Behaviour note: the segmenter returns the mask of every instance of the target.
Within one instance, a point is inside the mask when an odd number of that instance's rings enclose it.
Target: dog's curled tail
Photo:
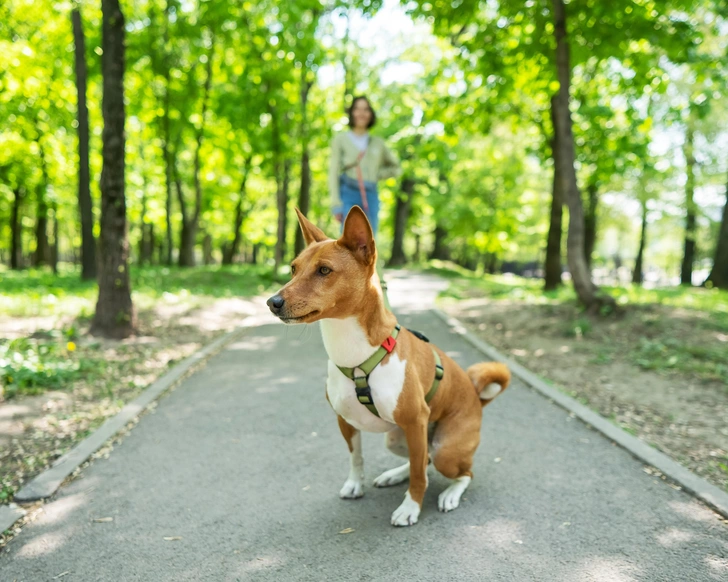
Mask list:
[[[511,373],[506,365],[498,362],[484,362],[473,365],[467,369],[467,373],[471,380],[479,396],[483,407],[491,402],[508,387],[511,377]]]

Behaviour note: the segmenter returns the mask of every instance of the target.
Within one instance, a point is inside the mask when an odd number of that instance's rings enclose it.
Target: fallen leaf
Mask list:
[[[104,523],[113,522],[113,517],[105,517],[101,518],[97,518],[93,519],[93,522],[98,523]]]
[[[310,485],[307,485],[302,488],[303,491],[308,491],[310,489]]]
[[[171,536],[167,537],[162,538],[166,541],[177,541],[182,539],[182,537],[180,536]]]
[[[494,462],[497,463],[501,462],[501,458],[499,457],[498,457],[494,459]]]
[[[58,579],[63,577],[69,574],[70,573],[69,571],[65,571],[58,575],[53,577],[53,579]]]
[[[353,528],[345,528],[338,533],[341,534],[347,534],[351,533],[355,531]]]

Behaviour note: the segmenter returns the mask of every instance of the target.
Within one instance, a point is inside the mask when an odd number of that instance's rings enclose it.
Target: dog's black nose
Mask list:
[[[273,313],[278,313],[284,304],[284,299],[279,295],[275,295],[267,300],[267,304]]]

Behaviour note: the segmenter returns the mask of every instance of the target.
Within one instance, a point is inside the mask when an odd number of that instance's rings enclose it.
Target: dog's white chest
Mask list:
[[[386,432],[395,427],[394,414],[398,400],[404,385],[406,362],[399,359],[396,354],[392,354],[387,363],[378,365],[369,376],[369,383],[374,403],[380,416],[376,416],[357,400],[354,382],[343,374],[330,359],[328,363],[327,393],[329,401],[335,412],[344,418],[349,424],[358,429],[369,432]]]

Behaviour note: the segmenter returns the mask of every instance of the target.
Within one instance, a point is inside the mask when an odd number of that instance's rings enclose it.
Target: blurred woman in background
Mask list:
[[[401,173],[399,162],[380,137],[370,135],[369,130],[376,124],[376,116],[366,96],[359,96],[354,98],[349,109],[349,130],[336,135],[332,143],[329,174],[329,188],[333,213],[339,222],[343,222],[350,209],[355,205],[361,206],[369,219],[375,236],[378,232],[380,203],[377,186],[378,181],[397,176]]]

